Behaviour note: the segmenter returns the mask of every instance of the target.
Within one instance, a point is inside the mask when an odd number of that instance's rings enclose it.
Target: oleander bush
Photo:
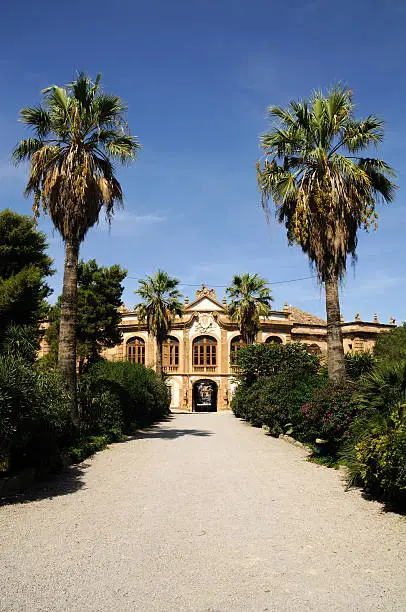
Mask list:
[[[338,445],[349,436],[349,428],[356,417],[359,413],[359,405],[354,398],[354,395],[356,390],[355,383],[351,381],[344,381],[337,383],[330,382],[320,388],[315,389],[310,400],[302,405],[300,409],[302,417],[302,422],[300,426],[303,439],[312,442],[317,438],[321,438],[329,440],[333,444]]]
[[[317,356],[309,354],[305,346],[298,343],[289,345],[265,344],[250,345],[239,350],[237,360],[239,384],[234,394],[231,406],[235,415],[248,421],[255,426],[266,425],[272,435],[276,436],[287,431],[292,431],[299,427],[300,415],[300,406],[310,399],[314,390],[325,383],[325,377],[319,374],[320,362]]]

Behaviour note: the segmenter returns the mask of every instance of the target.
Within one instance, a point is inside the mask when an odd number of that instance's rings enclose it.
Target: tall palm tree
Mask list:
[[[289,244],[298,244],[307,255],[326,291],[328,366],[330,379],[336,381],[343,379],[345,375],[344,355],[341,330],[338,285],[346,270],[347,256],[355,259],[358,228],[376,227],[375,203],[378,199],[388,203],[393,200],[396,188],[391,179],[396,175],[383,160],[369,157],[361,157],[359,153],[379,144],[383,138],[383,122],[371,114],[363,120],[355,119],[352,93],[338,84],[324,96],[322,92],[315,92],[309,101],[291,102],[287,108],[269,106],[269,116],[274,122],[271,131],[261,136],[261,146],[265,152],[263,164],[257,163],[257,176],[265,211],[269,214],[271,197],[275,201],[277,220],[285,224]]]
[[[148,276],[144,279],[138,281],[140,286],[135,292],[143,301],[135,306],[135,310],[140,320],[146,320],[147,328],[148,332],[154,336],[156,340],[156,372],[158,377],[162,378],[162,349],[163,343],[169,335],[173,321],[176,315],[182,316],[183,310],[183,306],[180,300],[182,296],[178,289],[179,281],[175,278],[171,278],[165,271],[159,270],[152,276]]]
[[[243,341],[247,344],[253,344],[261,327],[260,322],[260,316],[264,316],[269,314],[271,310],[272,297],[267,281],[256,274],[252,275],[248,273],[233,276],[231,287],[226,288],[226,292],[231,301],[228,306],[228,312],[231,319],[238,325]]]
[[[140,147],[135,137],[131,135],[124,119],[125,105],[118,96],[102,93],[99,74],[94,82],[81,72],[74,82],[64,87],[53,85],[43,91],[43,103],[39,106],[22,108],[19,119],[33,129],[34,137],[22,140],[13,151],[14,162],[30,160],[30,174],[25,195],[34,194],[34,214],[38,216],[41,205],[51,218],[54,225],[61,235],[65,244],[65,261],[61,310],[58,364],[72,401],[72,418],[76,424],[78,420],[76,397],[76,345],[75,326],[77,302],[77,266],[79,254],[79,247],[87,232],[99,219],[100,211],[104,208],[107,219],[111,220],[116,205],[122,204],[122,189],[116,177],[113,163],[114,159],[123,164],[134,160],[136,152]]]

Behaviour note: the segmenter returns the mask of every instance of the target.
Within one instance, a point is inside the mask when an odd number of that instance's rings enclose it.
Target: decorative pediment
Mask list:
[[[224,300],[222,305],[217,301],[216,296],[214,289],[209,289],[203,284],[201,289],[196,290],[196,297],[194,301],[189,304],[188,301],[185,301],[185,313],[200,312],[213,312],[226,313],[226,304]]]

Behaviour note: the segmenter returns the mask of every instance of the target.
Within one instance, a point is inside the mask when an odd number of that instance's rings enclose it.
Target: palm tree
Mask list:
[[[122,204],[122,190],[114,172],[113,159],[123,163],[134,161],[136,152],[140,147],[135,137],[130,134],[123,117],[126,107],[118,96],[102,93],[99,74],[94,83],[85,74],[80,73],[74,82],[64,87],[53,85],[43,91],[43,104],[35,107],[26,107],[21,110],[20,120],[34,130],[34,137],[22,140],[13,151],[13,157],[16,163],[26,160],[30,160],[30,173],[25,195],[34,194],[34,214],[38,216],[41,203],[44,211],[48,213],[65,242],[65,261],[61,309],[58,364],[71,399],[73,421],[77,424],[78,420],[76,396],[76,345],[75,326],[77,303],[77,267],[80,245],[89,229],[98,222],[101,209],[105,209],[106,217],[110,222],[116,205]]]
[[[162,378],[162,349],[163,343],[169,335],[173,321],[176,315],[182,316],[183,310],[183,306],[180,300],[182,296],[177,288],[179,282],[176,278],[172,278],[164,271],[158,270],[154,276],[148,276],[144,279],[138,281],[140,286],[135,292],[143,301],[135,306],[135,310],[140,320],[146,320],[147,328],[148,332],[154,336],[156,340],[156,372],[159,378]]]
[[[315,92],[309,101],[291,102],[287,108],[269,106],[269,115],[275,122],[270,132],[261,136],[261,146],[265,152],[263,164],[257,163],[257,176],[265,211],[269,215],[271,197],[275,202],[277,219],[286,226],[289,244],[299,245],[315,267],[319,279],[325,286],[326,295],[328,368],[330,379],[337,382],[345,377],[344,356],[340,320],[338,285],[345,273],[348,254],[355,260],[358,228],[376,227],[375,203],[378,199],[388,203],[393,200],[396,188],[391,180],[396,174],[383,160],[369,157],[360,157],[359,153],[381,143],[383,136],[383,122],[372,114],[361,120],[354,118],[354,106],[351,92],[339,85],[328,91],[326,98],[322,92]]]
[[[243,341],[247,344],[253,344],[261,327],[260,322],[260,316],[265,316],[269,314],[271,310],[272,297],[267,281],[256,274],[252,275],[248,273],[233,276],[231,287],[226,288],[226,292],[231,301],[228,306],[228,312],[231,319],[238,325]]]

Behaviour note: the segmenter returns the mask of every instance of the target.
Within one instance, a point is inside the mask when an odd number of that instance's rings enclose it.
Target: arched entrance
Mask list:
[[[218,388],[216,383],[212,380],[204,379],[205,380],[200,380],[194,383],[193,388],[193,412],[217,412],[217,394]]]

